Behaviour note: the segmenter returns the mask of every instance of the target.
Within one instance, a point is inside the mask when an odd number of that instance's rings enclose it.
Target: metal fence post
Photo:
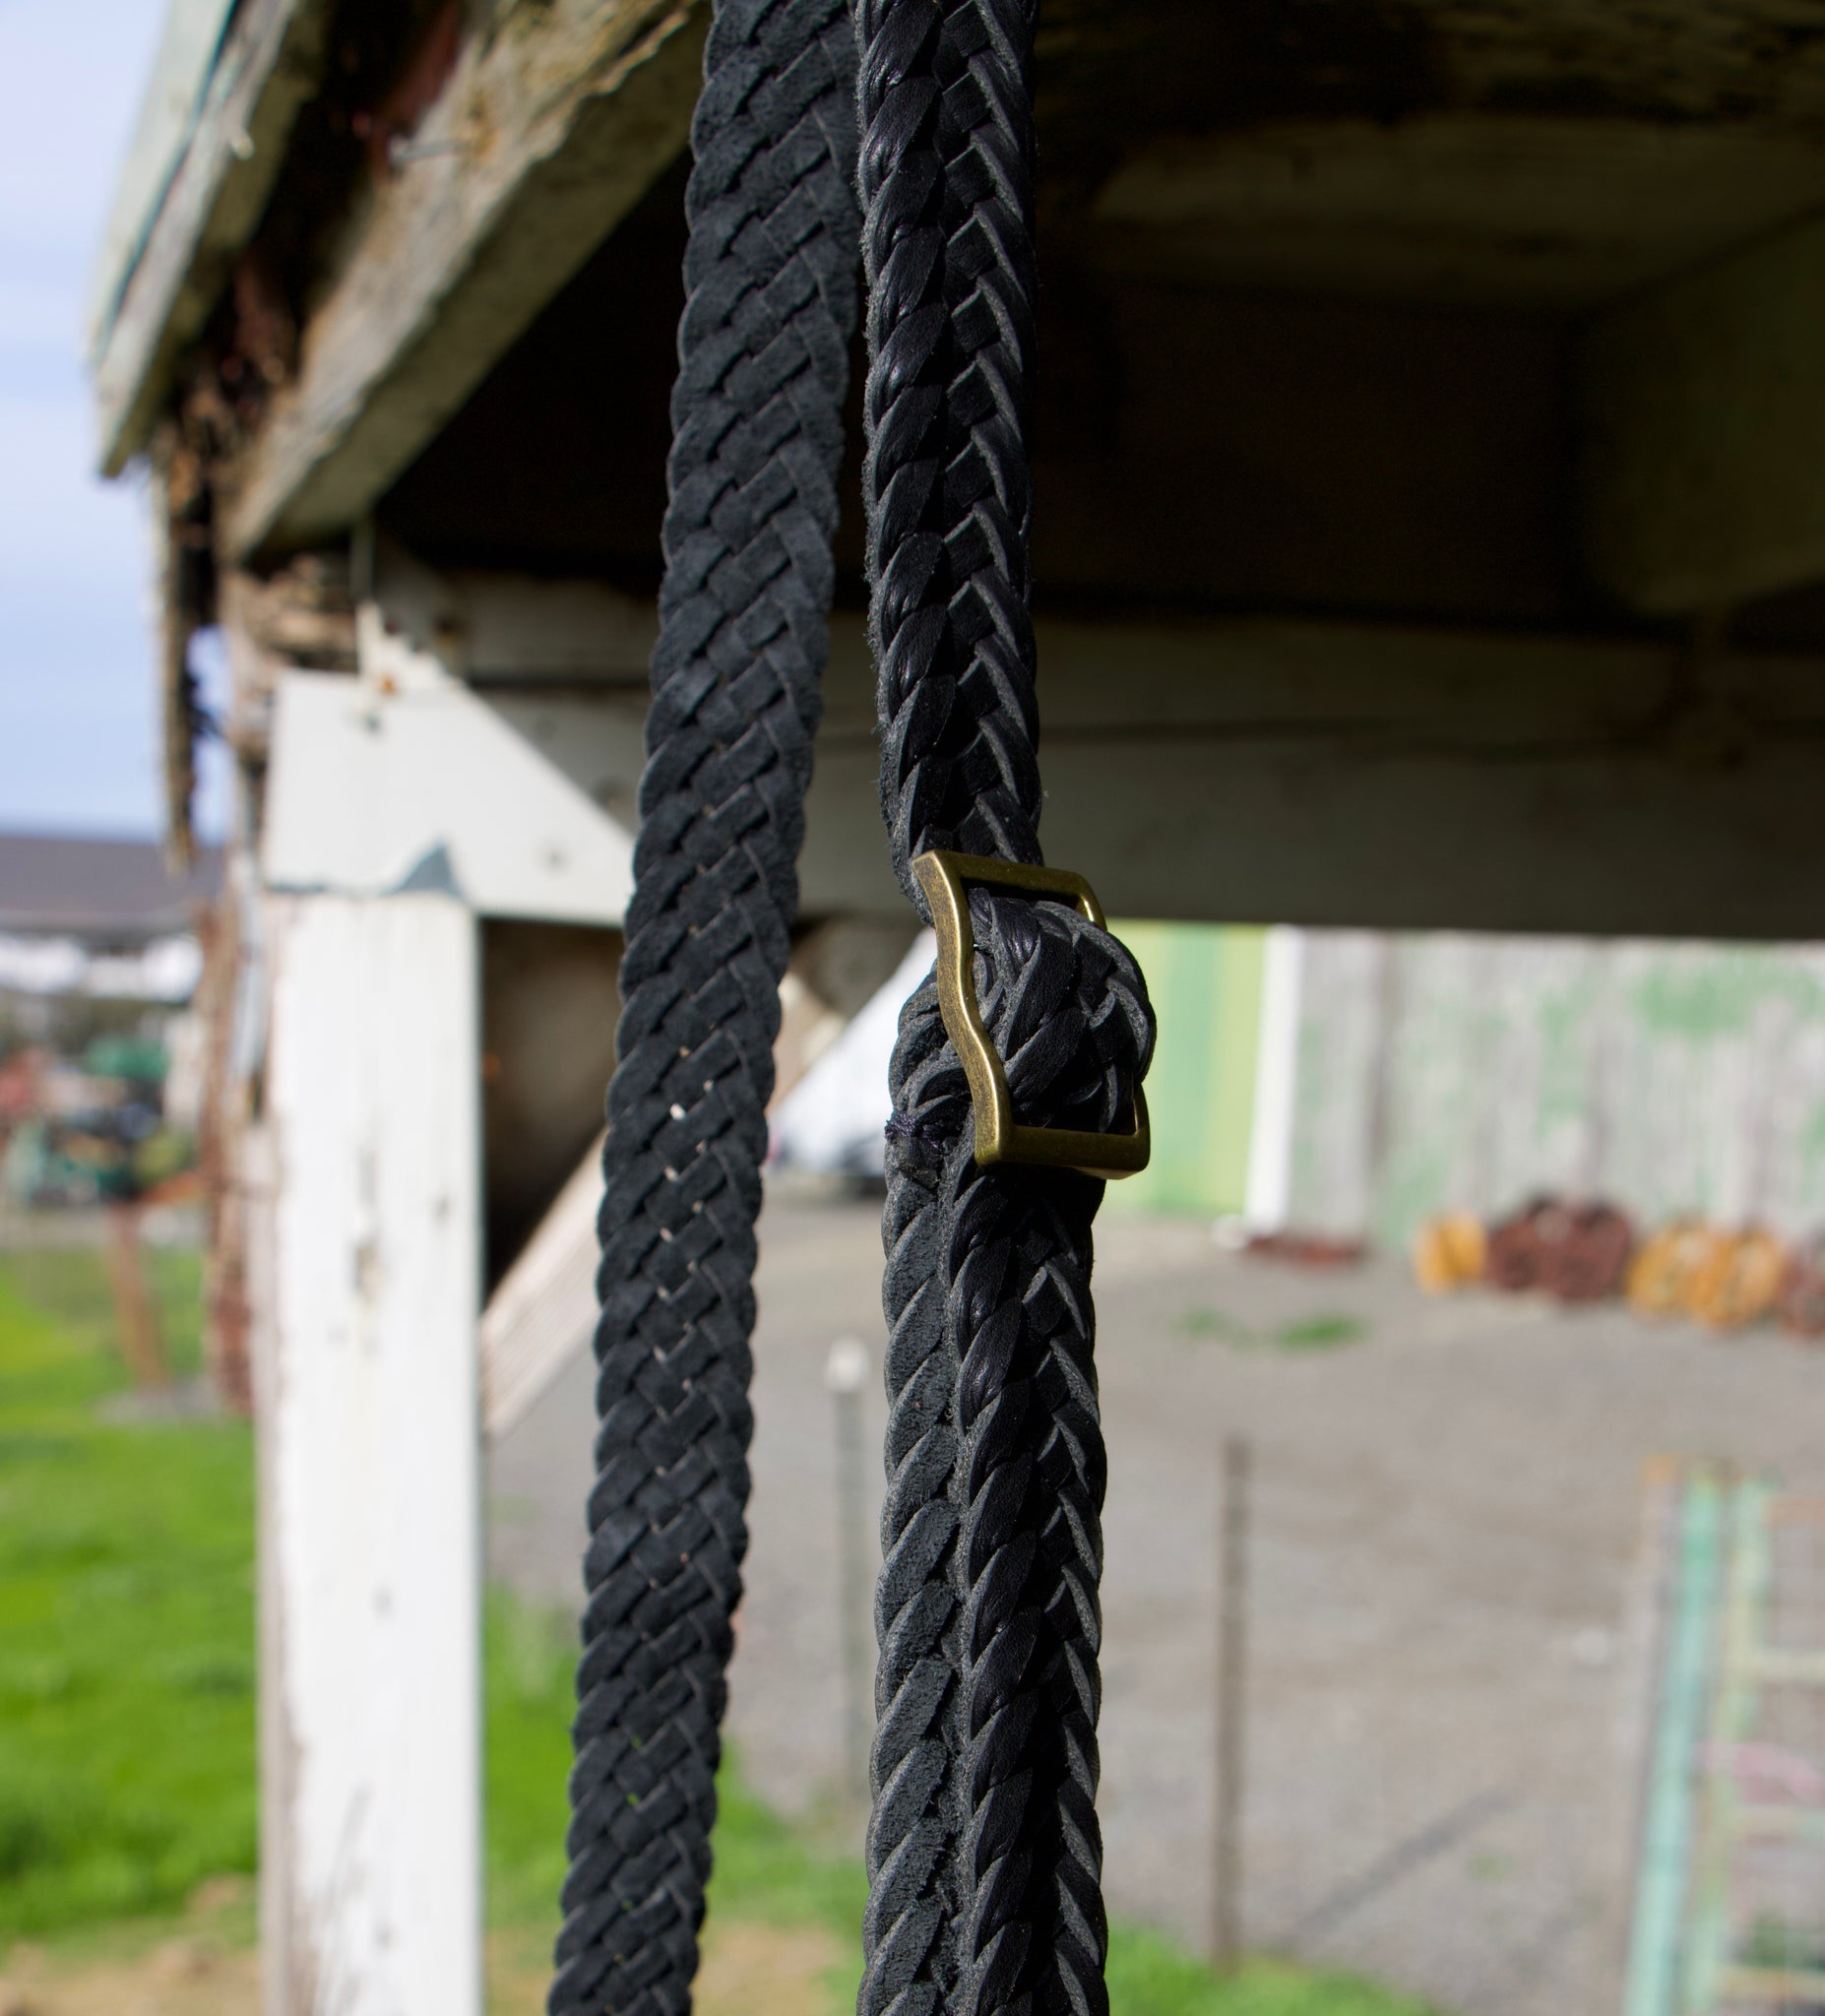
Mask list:
[[[1212,1946],[1215,1963],[1226,1970],[1238,1963],[1241,1947],[1240,1910],[1242,1877],[1241,1834],[1245,1766],[1247,1563],[1251,1448],[1245,1437],[1227,1437],[1220,1457],[1216,1661],[1217,1667],[1212,1861]]]
[[[850,1799],[859,1805],[866,1797],[870,1734],[869,1665],[864,1619],[868,1599],[869,1567],[864,1541],[863,1443],[861,1397],[870,1369],[868,1353],[859,1340],[846,1336],[833,1342],[826,1364],[825,1382],[834,1399],[841,1642],[845,1697],[845,1790]]]

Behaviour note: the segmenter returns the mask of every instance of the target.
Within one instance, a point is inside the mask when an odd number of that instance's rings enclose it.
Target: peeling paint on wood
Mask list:
[[[270,1333],[264,1346],[262,1515],[266,1845],[283,1873],[269,1878],[267,1938],[279,1941],[268,2016],[480,2016],[479,1439],[476,1342],[479,1228],[475,925],[465,907],[443,896],[366,901],[327,896],[271,901],[273,982],[268,1105],[273,1189]]]
[[[483,700],[454,682],[391,691],[365,680],[294,671],[282,674],[277,686],[264,855],[265,874],[274,888],[377,894],[432,879],[485,914],[619,925],[632,888],[632,838]]]
[[[1761,1222],[1790,1236],[1825,1224],[1825,951],[1816,945],[1782,947],[1432,934],[1402,936],[1321,931],[1304,934],[1290,1220],[1296,1225],[1406,1243],[1425,1215],[1450,1208],[1503,1214],[1540,1191],[1611,1198],[1649,1224],[1692,1213],[1726,1225]]]
[[[238,9],[211,77],[197,126],[105,328],[95,362],[95,389],[103,470],[115,475],[147,442],[184,351],[201,337],[236,256],[248,240],[279,174],[294,119],[320,76],[332,9],[329,0],[254,0]]]
[[[435,435],[493,364],[610,231],[684,143],[698,87],[704,10],[689,0],[552,0],[532,26],[470,41],[448,85],[413,135],[411,158],[380,189],[355,242],[325,286],[304,336],[297,378],[278,395],[237,478],[225,518],[226,544],[237,554],[349,527]]]

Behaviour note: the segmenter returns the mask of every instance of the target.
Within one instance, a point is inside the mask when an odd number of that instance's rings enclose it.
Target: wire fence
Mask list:
[[[1230,1453],[1224,1463],[1225,1536],[1248,1535],[1265,1559],[1214,1578],[1219,1646],[1248,1645],[1247,1661],[1219,1659],[1212,1754],[1217,1791],[1211,1862],[1216,1952],[1264,1949],[1404,1984],[1462,2016],[1770,2016],[1825,2013],[1825,1501],[1782,1495],[1766,1480],[1706,1464],[1653,1463],[1644,1480],[1640,1544],[1612,1631],[1588,1625],[1562,1646],[1569,1684],[1557,1718],[1543,1699],[1529,1709],[1520,1668],[1492,1656],[1480,1683],[1447,1622],[1385,1608],[1286,1600],[1272,1573],[1276,1507],[1233,1503],[1256,1470]],[[1570,1677],[1578,1670],[1603,1683],[1607,1711]],[[1474,1551],[1475,1537],[1457,1526],[1449,1547]],[[1317,1633],[1332,1641],[1329,1661],[1313,1661]]]
[[[1622,2016],[1646,1755],[1657,1729],[1665,1594],[1643,1514],[1642,1466],[1659,1449],[1696,1449],[1819,1489],[1818,1360],[1770,1334],[1720,1342],[1682,1324],[1650,1328],[1620,1307],[1569,1312],[1520,1296],[1427,1301],[1398,1264],[1376,1260],[1324,1275],[1229,1256],[1197,1227],[1140,1222],[1109,1229],[1099,1259],[1105,1327],[1099,1348],[1108,1438],[1101,1808],[1110,1908],[1209,1954],[1274,1954],[1380,1980],[1448,2016]],[[735,1744],[758,1789],[787,1811],[849,1813],[838,1833],[859,1840],[849,1706],[865,1689],[881,1420],[878,1339],[867,1327],[877,1259],[842,1220],[809,1212],[777,1226],[757,1368],[754,1525],[732,1695]],[[1731,1956],[1773,1951],[1779,1895],[1818,1885],[1816,1863],[1781,1861],[1762,1844],[1732,1879]],[[1825,1540],[1825,1528],[1778,1528],[1771,1644],[1802,1647],[1811,1640],[1791,1550]],[[870,1362],[858,1394],[828,1369],[838,1326],[851,1326]],[[1688,1763],[1694,1830],[1705,1808],[1709,1695]],[[1814,1757],[1806,1731],[1770,1725],[1775,1748]],[[1245,1489],[1223,1455],[1247,1443]],[[1677,2000],[1652,2016],[1699,2016]]]
[[[1233,1946],[1370,1977],[1403,1987],[1459,2016],[1556,2016],[1597,2007],[1614,1868],[1611,1783],[1603,1769],[1622,1662],[1622,1629],[1585,1623],[1522,1650],[1527,1599],[1504,1630],[1486,1590],[1466,1590],[1455,1608],[1435,1611],[1423,1590],[1453,1563],[1508,1552],[1515,1536],[1495,1522],[1481,1535],[1468,1529],[1462,1507],[1436,1509],[1451,1525],[1430,1535],[1423,1494],[1406,1505],[1407,1542],[1398,1568],[1379,1572],[1347,1541],[1333,1554],[1322,1595],[1287,1562],[1310,1514],[1309,1489],[1256,1462],[1256,1500],[1245,1517],[1251,1543],[1243,1697],[1226,1712],[1218,1685],[1211,1749],[1219,1789],[1225,1752],[1237,1756],[1242,1783],[1227,1796],[1240,1815],[1227,1881],[1220,1831],[1211,1853],[1213,1921],[1234,1922]]]

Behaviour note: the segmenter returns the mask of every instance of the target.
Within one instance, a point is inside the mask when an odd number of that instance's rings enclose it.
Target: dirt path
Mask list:
[[[13,1950],[0,1973],[0,2016],[259,2016],[259,1957],[252,1949],[224,1950],[205,1938],[162,1939],[139,1952],[102,1959],[56,1956],[29,1946]],[[830,1997],[826,1976],[840,1959],[836,1939],[824,1929],[736,1923],[709,1929],[696,1990],[695,2016],[829,2016]],[[545,1942],[501,1934],[489,1940],[488,2016],[543,2016],[550,1976]]]
[[[258,1958],[250,1951],[223,1953],[196,1940],[166,1940],[138,1956],[85,1961],[51,1957],[30,1948],[14,1950],[0,1979],[0,2016],[255,2016],[259,2003]]]
[[[1102,1815],[1112,1906],[1202,1943],[1209,1918],[1216,1449],[1225,1433],[1244,1432],[1255,1446],[1256,1494],[1243,1921],[1251,1944],[1380,1976],[1470,2016],[1569,2016],[1588,2007],[1613,1867],[1618,1640],[1644,1460],[1661,1451],[1712,1455],[1777,1471],[1796,1486],[1825,1487],[1825,1359],[1765,1333],[1723,1342],[1684,1328],[1650,1330],[1615,1308],[1578,1314],[1485,1295],[1428,1303],[1393,1262],[1327,1277],[1222,1254],[1198,1225],[1105,1220],[1099,1233],[1101,1371],[1110,1456],[1106,1540]],[[879,1252],[872,1209],[774,1204],[763,1223],[752,1532],[730,1721],[756,1788],[788,1812],[829,1803],[843,1767],[833,1414],[822,1371],[832,1338],[851,1332],[880,1363]],[[571,1600],[589,1457],[589,1375],[577,1363],[526,1419],[494,1464],[496,1566],[535,1594]],[[1359,1339],[1300,1350],[1273,1340],[1316,1316]],[[884,1411],[871,1380],[866,1436],[878,1448]]]
[[[693,2001],[694,2016],[836,2016],[827,1977],[842,1959],[835,1937],[821,1927],[738,1923],[707,1924]],[[495,1940],[490,1951],[488,2016],[543,2016],[550,1981],[549,1956],[541,1940],[533,1946],[503,1938]],[[214,2012],[198,2011],[195,2016],[214,2016]]]

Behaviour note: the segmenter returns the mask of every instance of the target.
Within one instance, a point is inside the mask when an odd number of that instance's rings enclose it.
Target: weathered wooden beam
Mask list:
[[[234,0],[166,0],[162,25],[94,267],[87,315],[87,348],[97,350],[110,325],[121,294],[196,129],[235,7]]]
[[[281,675],[274,691],[261,865],[269,889],[373,896],[433,885],[458,895],[481,915],[618,926],[632,887],[632,835],[607,814],[595,777],[581,779],[541,748],[538,733],[508,722],[457,677],[442,634],[421,638],[393,609],[394,570],[388,568],[354,612],[358,678],[297,670]],[[617,772],[638,767],[643,712],[637,705],[610,742]],[[569,598],[557,588],[552,603],[568,610]]]
[[[1589,311],[1790,224],[1825,200],[1825,154],[1808,135],[1746,121],[1693,121],[1470,109],[1461,104],[1399,119],[1326,118],[1225,124],[1196,138],[1167,133],[1131,154],[1099,193],[1084,232],[1088,252],[1117,271],[1222,282],[1233,287],[1291,286],[1322,298],[1352,293],[1421,300],[1522,304],[1548,311]]]
[[[582,1159],[520,1254],[498,1284],[481,1316],[479,1328],[481,1418],[484,1436],[492,1442],[506,1435],[550,1383],[593,1329],[599,1306],[595,1283],[601,1249],[597,1225],[603,1193],[600,1136]]]
[[[297,378],[280,392],[229,489],[223,524],[232,554],[302,542],[350,527],[427,443],[683,146],[698,88],[704,8],[698,0],[554,0],[510,14],[496,34],[475,36],[351,240],[303,331]]]
[[[317,87],[333,9],[330,0],[252,0],[237,11],[216,63],[198,123],[115,305],[102,303],[94,381],[101,467],[111,476],[143,447],[165,399],[176,363],[201,333],[222,290],[229,267],[252,233],[277,178],[297,111]]]
[[[1129,626],[1040,619],[1038,630],[1047,856],[1090,876],[1110,912],[1124,915],[1340,925],[1779,938],[1825,936],[1825,908],[1812,867],[1825,851],[1825,662],[1804,655],[1698,654],[1656,642],[1267,619]],[[592,603],[576,586],[459,577],[440,605],[491,612],[475,633],[495,673],[486,680],[488,703],[598,805],[634,830],[645,693],[629,676],[638,615],[614,598]],[[879,828],[873,681],[860,618],[837,617],[800,868],[804,916],[904,916]]]
[[[1825,670],[1816,659],[1734,655],[1703,662],[1657,644],[1248,619],[1148,628],[1042,621],[1038,627],[1045,806],[1041,830],[1049,859],[1088,874],[1112,914],[1368,926],[1784,938],[1825,936],[1825,905],[1813,866],[1825,852]],[[881,909],[886,865],[878,841],[872,698],[858,626],[840,626],[809,800],[801,879],[805,912]]]
[[[1598,319],[1587,334],[1582,358],[1584,537],[1588,566],[1600,585],[1631,608],[1661,616],[1718,610],[1825,577],[1825,222],[1814,221],[1744,249],[1641,294]]]
[[[452,674],[480,685],[583,682],[595,687],[625,686],[645,695],[659,619],[654,602],[585,578],[544,579],[502,571],[431,568],[383,535],[375,542],[372,559],[372,596],[385,612],[386,629],[411,650],[433,656]]]

